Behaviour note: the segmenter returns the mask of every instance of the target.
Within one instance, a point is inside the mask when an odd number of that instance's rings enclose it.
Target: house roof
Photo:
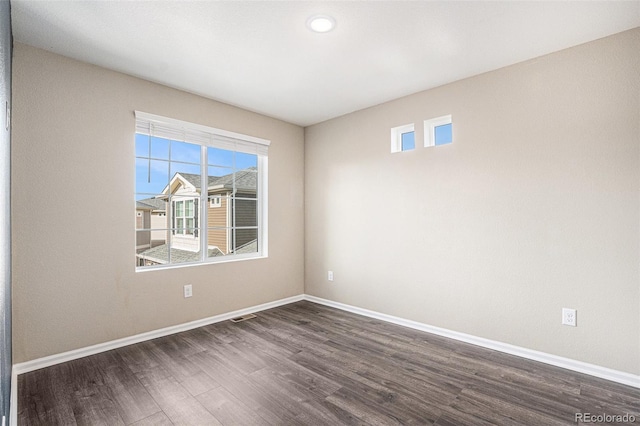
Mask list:
[[[167,244],[163,244],[144,251],[138,254],[137,257],[150,260],[162,264],[168,263],[169,259],[169,249]],[[196,262],[200,260],[200,252],[195,252],[173,248],[171,248],[171,263],[177,263]],[[215,257],[224,255],[218,248],[208,249],[208,257]]]
[[[257,187],[257,167],[249,167],[249,168],[241,170],[235,172],[235,181],[236,189],[243,191],[255,191]],[[212,187],[221,186],[227,189],[233,189],[233,181],[234,173],[221,176],[208,176],[208,188],[211,189]],[[201,185],[201,176],[198,174],[194,174],[178,172],[175,175],[179,175],[186,181],[197,189],[200,189]]]
[[[163,200],[155,198],[149,198],[145,199],[136,201],[136,209],[146,210],[165,211],[166,209],[166,202]]]
[[[162,264],[168,263],[169,248],[167,244],[163,244],[144,251],[138,254],[137,257],[150,260]],[[173,248],[171,248],[171,263],[177,263],[196,262],[200,260],[200,252],[194,252]],[[257,240],[254,240],[236,249],[236,254],[251,253],[257,252]],[[208,257],[213,257],[224,256],[224,254],[217,248],[210,248],[208,251]]]

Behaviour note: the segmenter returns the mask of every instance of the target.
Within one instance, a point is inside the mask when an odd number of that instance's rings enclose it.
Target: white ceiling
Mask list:
[[[13,34],[16,41],[214,99],[304,126],[322,121],[396,98],[640,26],[640,1],[588,1],[524,2],[502,1],[484,2],[424,1],[341,2],[266,1],[44,1],[11,0]],[[335,18],[337,26],[331,33],[319,34],[310,32],[305,25],[307,18],[315,14],[326,14]]]

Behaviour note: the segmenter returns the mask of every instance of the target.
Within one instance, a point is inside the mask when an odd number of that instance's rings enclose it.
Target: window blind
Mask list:
[[[268,155],[269,140],[241,134],[188,122],[137,111],[135,111],[136,125],[136,133],[157,137],[208,146],[223,149],[264,156]]]

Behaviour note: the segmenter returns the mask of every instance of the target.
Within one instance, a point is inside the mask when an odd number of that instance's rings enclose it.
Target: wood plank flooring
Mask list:
[[[404,424],[449,426],[474,425],[558,425],[575,424],[575,413],[621,415],[632,414],[640,424],[640,390],[501,353],[348,313],[308,302],[299,302],[259,313],[257,318],[238,323],[224,322],[141,343],[20,375],[18,379],[18,416],[20,425],[390,425]]]

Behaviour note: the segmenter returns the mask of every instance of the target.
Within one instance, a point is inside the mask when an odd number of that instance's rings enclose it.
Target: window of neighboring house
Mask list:
[[[440,117],[424,121],[424,129],[425,135],[424,146],[427,147],[449,144],[453,142],[452,125],[452,119],[450,115]]]
[[[142,227],[136,226],[136,270],[154,269],[176,265],[189,265],[267,256],[267,166],[269,141],[262,139],[136,111],[135,159],[136,163],[135,205],[151,207],[150,223]]]
[[[197,235],[197,222],[198,213],[197,209],[198,199],[187,199],[183,200],[173,200],[173,234],[192,235]]]
[[[414,124],[406,125],[395,127],[391,129],[391,153],[407,151],[415,149],[415,137]]]
[[[222,197],[220,196],[213,196],[211,197],[210,198],[210,207],[213,208],[217,208],[221,207],[222,203]]]

